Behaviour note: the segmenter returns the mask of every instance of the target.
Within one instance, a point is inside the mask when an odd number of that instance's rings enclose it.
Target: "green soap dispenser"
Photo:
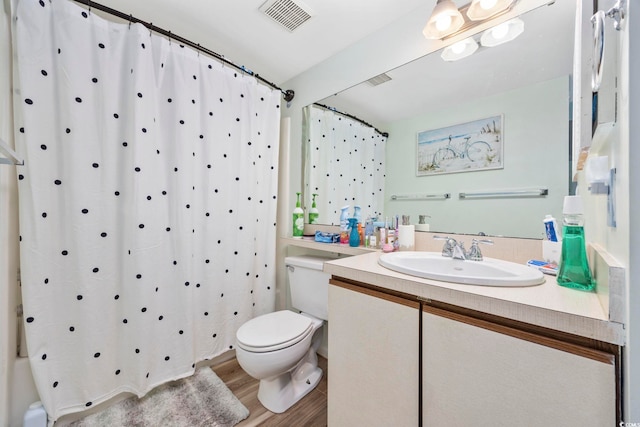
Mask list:
[[[557,279],[557,283],[562,286],[585,291],[595,291],[596,284],[589,268],[585,245],[584,225],[583,214],[583,206],[581,196],[565,196],[563,210],[562,247],[560,265]]]
[[[293,212],[293,238],[302,238],[304,229],[304,212],[301,207],[300,198],[301,193],[297,191],[297,199],[296,206]]]
[[[316,199],[315,199],[318,194],[314,193],[312,195],[312,206],[309,212],[308,218],[309,220],[309,224],[317,224],[318,220],[319,212],[316,205]]]

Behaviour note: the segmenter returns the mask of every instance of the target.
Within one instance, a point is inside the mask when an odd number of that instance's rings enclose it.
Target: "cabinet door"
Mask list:
[[[329,290],[328,356],[328,425],[332,427],[349,426],[417,426],[419,414],[419,303],[357,287],[332,280]]]
[[[424,426],[531,426],[593,426],[598,427],[616,425],[616,387],[615,358],[611,354],[570,344],[463,316],[443,317],[437,309],[425,307],[423,314],[423,400],[422,405]]]

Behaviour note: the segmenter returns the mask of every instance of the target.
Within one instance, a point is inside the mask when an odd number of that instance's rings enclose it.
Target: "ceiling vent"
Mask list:
[[[314,15],[310,8],[299,1],[283,0],[268,0],[258,9],[285,28],[289,31],[292,32]]]
[[[390,76],[385,73],[383,73],[379,75],[372,78],[366,81],[372,86],[377,86],[381,84],[389,81],[392,80]]]

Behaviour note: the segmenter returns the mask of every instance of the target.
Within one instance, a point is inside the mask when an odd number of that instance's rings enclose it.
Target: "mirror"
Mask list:
[[[427,215],[429,231],[535,238],[544,237],[543,217],[548,213],[560,219],[563,199],[570,191],[571,92],[571,81],[576,3],[571,1],[558,1],[523,14],[524,32],[513,41],[494,47],[481,47],[471,56],[452,62],[443,61],[440,52],[435,52],[385,73],[392,79],[376,86],[365,82],[317,102],[357,117],[388,133],[385,159],[384,216],[409,215],[413,224],[417,224],[420,215]],[[502,118],[502,163],[499,168],[424,175],[418,173],[418,134],[498,116]],[[546,189],[545,196],[526,196],[503,193],[530,189]],[[464,193],[495,193],[475,198],[459,196]],[[320,223],[336,225],[338,218],[320,218]],[[453,143],[463,144],[462,137],[453,136]],[[449,193],[451,198],[431,197]],[[473,36],[479,41],[480,33]]]

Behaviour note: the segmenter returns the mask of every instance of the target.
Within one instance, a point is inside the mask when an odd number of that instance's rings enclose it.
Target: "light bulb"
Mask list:
[[[497,0],[481,0],[480,3],[480,7],[485,10],[488,10],[492,8],[497,4]]]
[[[451,49],[453,53],[458,54],[462,53],[465,50],[466,46],[466,40],[464,40],[451,45]]]
[[[503,38],[508,34],[509,30],[509,23],[505,22],[493,28],[491,33],[494,38],[498,40],[502,39]]]
[[[447,30],[450,26],[452,22],[452,17],[446,14],[443,14],[437,18],[435,25],[438,30],[441,31]]]

